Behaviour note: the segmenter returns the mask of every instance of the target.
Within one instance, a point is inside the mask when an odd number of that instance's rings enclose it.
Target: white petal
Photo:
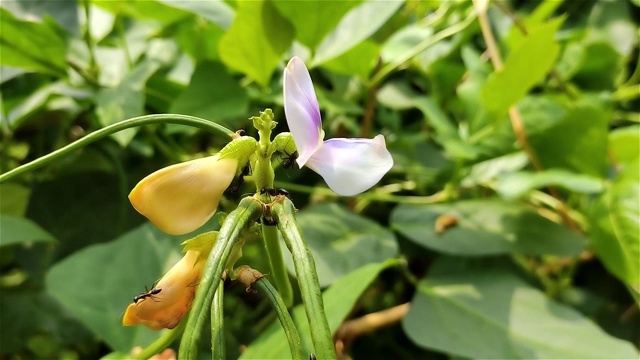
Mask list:
[[[378,135],[373,139],[356,139],[336,138],[327,140],[309,160],[307,166],[322,176],[330,188],[339,195],[350,196],[363,192],[375,185],[393,166],[393,159],[386,147],[383,135]]]
[[[221,195],[230,184],[235,175],[238,162],[236,158],[227,158],[219,159],[217,155],[176,164],[159,170],[142,179],[131,192],[129,198],[135,209],[146,217],[164,232],[174,235],[185,234],[195,230],[209,220],[216,210]]]
[[[297,162],[301,168],[313,154],[321,145],[324,134],[322,130],[322,126],[319,108],[311,79],[308,71],[301,59],[294,57],[290,61],[284,71],[284,79],[283,83],[285,115],[291,133],[295,141],[298,152]]]

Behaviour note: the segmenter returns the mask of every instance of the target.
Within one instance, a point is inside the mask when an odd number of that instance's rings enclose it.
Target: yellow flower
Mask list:
[[[155,291],[149,292],[154,294],[140,299],[128,306],[123,317],[123,326],[129,326],[141,324],[153,330],[159,330],[165,328],[172,329],[177,326],[190,307],[195,295],[205,261],[204,259],[199,259],[200,251],[189,250],[182,259],[171,268],[154,287]]]
[[[213,156],[176,164],[159,170],[149,175],[139,182],[129,195],[129,199],[136,210],[146,217],[160,229],[168,234],[177,235],[185,234],[195,230],[208,221],[216,211],[221,195],[230,185],[236,173],[238,166],[238,157],[222,157],[218,154]]]

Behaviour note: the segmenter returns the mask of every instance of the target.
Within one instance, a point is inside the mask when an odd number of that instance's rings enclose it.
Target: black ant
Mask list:
[[[282,196],[290,197],[290,192],[285,189],[276,189],[264,187],[258,192],[262,195],[267,194],[271,196],[284,195]]]
[[[148,297],[152,299],[154,301],[156,301],[154,297],[156,295],[160,293],[162,289],[153,287],[155,285],[154,283],[151,290],[147,290],[146,285],[144,289],[148,291],[146,292],[136,296],[133,298],[133,302],[136,304],[140,301],[144,300]]]
[[[287,154],[287,157],[282,160],[282,167],[286,169],[291,167],[294,165],[295,161],[298,157],[298,152],[297,150],[290,154],[286,153],[285,151],[285,154]]]
[[[248,175],[250,175],[249,174],[251,170],[250,164],[247,163],[242,169],[240,174],[235,184],[229,187],[226,191],[227,193],[232,194],[236,193],[240,188],[244,182],[244,177]]]

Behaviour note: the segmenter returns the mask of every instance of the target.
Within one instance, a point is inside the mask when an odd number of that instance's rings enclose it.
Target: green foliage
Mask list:
[[[608,335],[582,314],[545,296],[542,292],[523,281],[506,268],[494,267],[488,269],[480,263],[453,261],[448,258],[441,258],[433,266],[429,275],[419,284],[410,309],[403,322],[403,326],[409,337],[423,346],[437,348],[451,354],[468,357],[500,358],[634,358],[638,351],[630,344]],[[478,329],[461,334],[461,329]],[[449,324],[459,324],[450,328]]]
[[[393,257],[397,254],[397,244],[393,233],[369,219],[359,216],[336,204],[327,203],[309,207],[296,218],[302,230],[309,247],[313,255],[321,286],[325,287],[330,285],[340,278],[369,263],[380,262]],[[283,251],[289,271],[293,273],[293,265],[288,254]]]
[[[408,303],[409,313],[346,339],[344,355],[359,358],[638,358],[640,283],[640,71],[638,60],[639,1],[488,1],[487,21],[497,47],[492,49],[471,1],[215,1],[14,1],[0,4],[0,176],[103,128],[138,115],[179,112],[255,135],[249,118],[265,108],[272,108],[277,132],[287,131],[282,98],[282,69],[291,56],[300,56],[311,70],[327,138],[384,136],[395,165],[375,188],[349,199],[337,198],[318,175],[306,169],[280,167],[287,154],[275,154],[275,187],[288,189],[298,210],[296,217],[315,260],[330,330],[336,332],[343,322]],[[180,241],[217,227],[218,216],[195,234],[177,238],[161,233],[132,208],[126,196],[141,178],[167,165],[216,153],[230,138],[172,124],[137,127],[118,132],[46,165],[0,183],[0,358],[100,358],[128,358],[134,346],[146,346],[163,335],[141,327],[123,328],[121,316],[133,297],[155,282],[180,256]],[[226,351],[228,357],[290,357],[281,327],[262,294],[249,293],[237,282],[226,282],[224,305]],[[291,276],[295,303],[291,311],[306,351],[313,352],[309,328],[288,251],[282,247],[290,274],[266,274],[270,282]],[[269,260],[253,226],[245,232],[244,256],[237,261],[266,273]],[[218,212],[234,211],[238,199],[255,190],[254,175],[235,194],[226,193]],[[504,68],[495,71],[490,57],[497,51],[503,60]]]

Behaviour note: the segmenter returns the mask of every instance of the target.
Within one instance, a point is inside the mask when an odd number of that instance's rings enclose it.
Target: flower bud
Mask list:
[[[216,210],[221,196],[231,183],[238,169],[238,157],[222,157],[218,154],[213,156],[180,163],[159,170],[149,175],[139,182],[129,195],[129,199],[136,210],[146,217],[160,229],[168,234],[177,235],[185,234],[195,230],[204,224],[212,217]]]
[[[205,261],[204,259],[199,259],[199,251],[189,250],[181,260],[168,271],[149,293],[156,291],[155,295],[150,295],[138,300],[127,307],[123,319],[123,326],[129,326],[141,324],[153,330],[159,330],[165,328],[172,329],[177,326],[192,304]]]

